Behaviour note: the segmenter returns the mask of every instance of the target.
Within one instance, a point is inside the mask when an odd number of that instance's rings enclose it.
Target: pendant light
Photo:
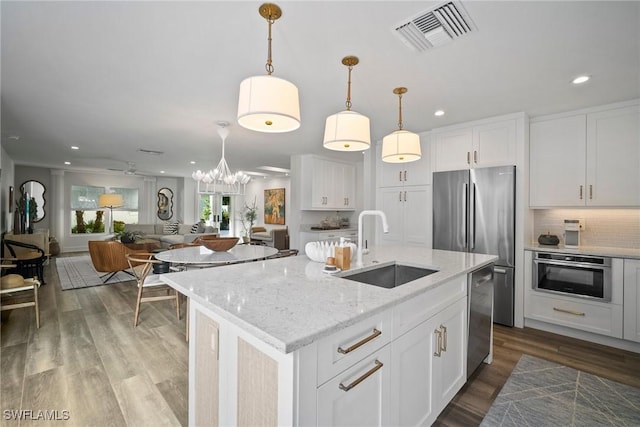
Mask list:
[[[348,84],[346,104],[346,110],[340,112],[332,115],[326,119],[323,146],[328,149],[340,151],[361,151],[370,148],[370,126],[368,117],[351,110],[351,72],[354,66],[359,63],[359,59],[354,56],[347,56],[342,59],[342,64],[348,67]]]
[[[399,101],[399,116],[398,129],[383,138],[382,155],[382,161],[390,163],[403,163],[415,161],[421,159],[421,151],[419,135],[403,129],[402,118],[402,95],[407,92],[407,88],[403,87],[398,87],[393,90],[394,94],[398,95]]]
[[[292,131],[298,129],[300,125],[300,113],[298,93],[297,87],[289,81],[272,76],[273,71],[271,41],[272,41],[271,30],[272,24],[281,17],[282,11],[277,5],[270,3],[260,5],[259,14],[268,21],[268,55],[266,66],[267,75],[255,76],[243,80],[240,86],[237,120],[240,125],[251,130],[269,133],[279,133]]]
[[[206,172],[199,170],[192,173],[192,177],[198,184],[198,194],[204,194],[239,195],[244,195],[246,186],[251,177],[241,171],[232,172],[225,159],[225,141],[229,134],[228,122],[220,121],[218,124],[218,134],[222,141],[222,152],[221,158],[216,168]]]

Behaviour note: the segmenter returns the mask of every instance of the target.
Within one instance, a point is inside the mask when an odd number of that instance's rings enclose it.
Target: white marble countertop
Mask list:
[[[597,246],[580,246],[577,248],[567,248],[560,244],[556,246],[541,245],[537,243],[525,246],[525,250],[539,251],[561,253],[566,253],[586,255],[604,256],[620,258],[640,259],[640,248],[601,247]]]
[[[436,287],[455,277],[475,270],[496,260],[496,256],[405,247],[380,247],[363,256],[364,268],[353,268],[348,272],[363,271],[394,261],[409,265],[434,269],[438,272],[393,289],[386,289],[349,280],[322,272],[324,264],[311,261],[304,255],[175,273],[163,274],[162,278],[169,284],[213,313],[229,321],[284,353],[289,353],[312,342]]]

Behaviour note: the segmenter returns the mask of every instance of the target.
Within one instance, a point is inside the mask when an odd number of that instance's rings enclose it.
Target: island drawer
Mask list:
[[[467,294],[467,275],[462,275],[427,291],[411,299],[400,304],[393,309],[393,339],[397,338],[431,317],[449,305]]]
[[[525,316],[528,318],[591,332],[617,338],[622,338],[623,306],[609,303],[595,303],[585,302],[575,298],[542,295],[538,292],[530,291],[525,306]]]
[[[387,310],[339,331],[332,335],[320,340],[317,344],[318,384],[322,384],[353,365],[391,341],[391,311]]]

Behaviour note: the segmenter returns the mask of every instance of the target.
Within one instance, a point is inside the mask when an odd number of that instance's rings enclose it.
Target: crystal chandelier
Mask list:
[[[225,141],[229,134],[228,122],[218,122],[218,133],[222,140],[222,156],[216,168],[207,172],[202,172],[200,169],[192,173],[192,177],[198,184],[198,193],[205,194],[238,195],[244,195],[246,184],[250,181],[251,177],[241,171],[232,173],[225,159]]]

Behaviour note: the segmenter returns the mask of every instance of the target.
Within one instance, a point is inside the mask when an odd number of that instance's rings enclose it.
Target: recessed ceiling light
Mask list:
[[[194,161],[190,161],[190,165],[191,163],[192,165],[197,163]]]
[[[160,173],[163,174],[166,172],[163,170],[161,170]]]
[[[68,161],[65,161],[64,163],[65,165],[69,165],[72,164]]]
[[[587,82],[590,78],[590,76],[586,75],[580,75],[582,76],[575,77],[572,81],[573,84],[581,84]]]
[[[71,146],[70,148],[73,150],[79,150],[79,147],[77,146]]]
[[[446,113],[442,110],[438,110],[434,112],[434,115],[440,117],[438,116],[442,116]]]

